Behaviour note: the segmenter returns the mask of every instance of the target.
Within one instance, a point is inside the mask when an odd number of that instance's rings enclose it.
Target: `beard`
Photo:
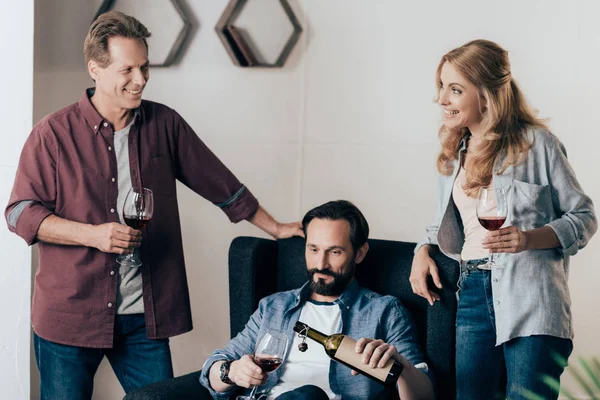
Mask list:
[[[315,269],[311,269],[307,270],[311,290],[315,293],[324,296],[338,296],[342,294],[353,280],[355,271],[355,264],[352,260],[345,272],[340,273],[336,273],[328,269],[321,270]],[[333,278],[330,283],[325,283],[324,279],[320,278],[315,281],[314,276],[317,273],[330,276]]]

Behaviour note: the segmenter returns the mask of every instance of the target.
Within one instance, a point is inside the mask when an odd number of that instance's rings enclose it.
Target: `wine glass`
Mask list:
[[[154,203],[153,198],[153,193],[150,189],[144,188],[132,188],[128,191],[123,208],[123,219],[126,225],[134,229],[139,230],[143,229],[149,222],[153,214]],[[143,265],[135,248],[134,251],[126,256],[122,255],[117,258],[117,262],[121,265],[129,267],[138,267]]]
[[[482,226],[489,231],[499,230],[505,222],[508,213],[507,194],[505,188],[490,188],[482,187],[479,192],[477,201],[476,210],[477,218]],[[496,265],[494,261],[494,253],[490,253],[488,261],[485,265],[490,269]]]
[[[269,373],[277,369],[282,363],[288,347],[288,336],[282,332],[270,329],[264,332],[257,343],[254,354],[254,362],[265,372]],[[256,400],[255,396],[258,386],[253,386],[252,390],[249,396],[238,396],[236,400]]]

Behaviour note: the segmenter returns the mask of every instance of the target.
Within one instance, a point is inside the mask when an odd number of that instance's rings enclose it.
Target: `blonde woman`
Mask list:
[[[571,354],[573,333],[567,280],[570,257],[584,247],[598,228],[592,201],[582,190],[567,159],[564,146],[531,111],[511,74],[507,52],[495,43],[484,40],[475,40],[451,51],[443,57],[437,69],[438,103],[443,109],[443,124],[439,134],[442,146],[437,162],[439,172],[437,210],[434,221],[427,231],[425,240],[417,245],[410,278],[413,291],[432,303],[440,298],[426,285],[429,274],[436,286],[441,287],[438,270],[430,255],[437,249],[459,262],[461,270],[456,332],[456,361],[457,399],[494,399],[504,370],[507,375],[506,396],[511,399],[521,399],[525,390],[533,391],[551,400],[558,396],[538,378],[543,374],[559,378],[564,368],[554,361],[552,354],[556,352],[566,359]],[[479,224],[476,214],[476,201],[479,190],[484,187],[503,188],[508,194],[508,216],[503,229],[488,232]],[[489,253],[497,253],[494,268],[485,269]]]

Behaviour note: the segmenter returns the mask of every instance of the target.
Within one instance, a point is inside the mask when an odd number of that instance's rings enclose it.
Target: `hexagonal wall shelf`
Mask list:
[[[249,0],[230,0],[227,6],[215,27],[216,31],[224,46],[235,65],[242,67],[261,67],[274,68],[283,66],[302,33],[302,29],[287,0],[279,0],[283,11],[283,18],[292,25],[283,28],[288,31],[285,36],[289,35],[281,50],[277,49],[275,60],[266,60],[259,50],[258,45],[254,40],[259,38],[250,34],[248,30],[243,29],[238,23],[241,18],[241,14]],[[279,44],[275,42],[275,47]]]
[[[178,0],[154,0],[150,2],[146,0],[104,0],[96,14],[94,20],[101,14],[111,10],[119,11],[136,18],[146,26],[152,35],[148,40],[148,55],[151,66],[165,67],[174,64],[192,28],[192,22],[186,15],[182,6]]]

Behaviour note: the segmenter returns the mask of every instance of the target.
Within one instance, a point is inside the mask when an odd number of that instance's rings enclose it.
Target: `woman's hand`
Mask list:
[[[482,242],[484,249],[488,249],[492,253],[518,253],[528,249],[528,236],[527,232],[522,231],[518,228],[514,226],[510,226],[505,228],[502,228],[496,231],[490,231],[487,236]]]
[[[411,269],[410,281],[412,289],[414,293],[427,299],[430,305],[434,305],[434,301],[439,301],[440,299],[438,294],[428,289],[427,282],[427,277],[431,275],[436,286],[441,289],[442,285],[440,280],[437,266],[429,254],[429,246],[424,244],[417,252],[414,257]]]

